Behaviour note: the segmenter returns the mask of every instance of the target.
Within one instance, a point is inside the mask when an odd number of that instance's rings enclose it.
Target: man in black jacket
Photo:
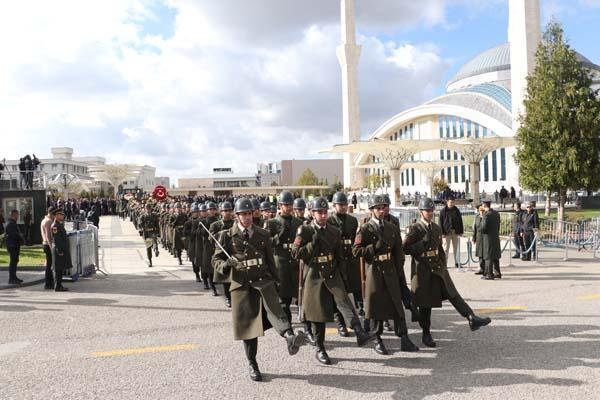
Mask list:
[[[452,243],[455,265],[456,268],[460,268],[460,254],[457,254],[459,245],[460,238],[464,232],[462,217],[460,210],[454,205],[454,197],[450,196],[447,200],[447,205],[440,211],[439,220],[439,224],[441,228],[445,245],[444,251],[447,257],[449,254],[450,243]]]
[[[12,210],[5,229],[6,237],[6,247],[10,257],[9,266],[9,284],[21,284],[23,281],[17,277],[16,273],[19,260],[20,246],[24,244],[24,239],[18,228],[17,222],[19,217],[19,213],[18,210]]]

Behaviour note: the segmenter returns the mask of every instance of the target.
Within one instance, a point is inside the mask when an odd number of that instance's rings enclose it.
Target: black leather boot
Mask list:
[[[415,352],[419,351],[419,349],[410,339],[407,333],[401,335],[401,351],[408,352]]]
[[[287,342],[287,347],[289,355],[295,355],[299,350],[299,348],[305,344],[306,337],[303,331],[299,331],[295,333],[290,329],[285,332],[284,336]]]
[[[316,359],[322,364],[326,365],[330,365],[331,363],[331,361],[324,347],[322,348],[318,348],[316,354]]]
[[[376,352],[377,353],[381,355],[388,355],[389,353],[386,348],[380,336],[377,336],[375,339],[375,346],[374,348]]]
[[[475,331],[479,329],[479,328],[487,325],[491,323],[491,319],[488,317],[479,317],[474,314],[470,314],[467,318],[469,322],[470,330]]]
[[[249,375],[251,380],[254,381],[258,381],[256,382],[262,381],[262,375],[259,369],[256,361],[255,360],[249,362]]]
[[[355,333],[358,347],[362,347],[363,346],[373,339],[373,336],[363,329],[358,320],[352,328]]]
[[[435,348],[437,344],[436,343],[433,339],[431,334],[430,331],[426,330],[428,331],[423,331],[422,340],[423,345],[427,346],[425,347]]]

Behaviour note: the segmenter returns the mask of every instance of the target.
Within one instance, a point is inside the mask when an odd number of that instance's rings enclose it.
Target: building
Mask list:
[[[342,159],[318,159],[306,160],[281,160],[281,176],[280,185],[287,186],[297,185],[300,176],[309,168],[316,176],[319,181],[327,185],[344,181],[344,167]]]
[[[446,83],[446,93],[419,106],[400,112],[385,122],[370,135],[370,139],[398,140],[455,139],[474,137],[502,136],[513,137],[518,128],[517,115],[523,111],[523,100],[526,88],[526,78],[534,69],[535,51],[540,41],[541,34],[539,0],[510,0],[509,5],[509,20],[508,41],[478,54],[460,68],[458,72]],[[513,186],[519,192],[518,167],[514,161],[515,147],[494,149],[482,158],[479,177],[472,176],[468,165],[447,167],[440,171],[440,176],[447,181],[452,190],[464,191],[471,180],[479,181],[479,192],[492,193],[503,186],[508,189]],[[428,193],[429,188],[428,178],[415,169],[405,169],[400,172],[401,194]],[[456,161],[466,160],[457,152],[441,148],[414,154],[407,161],[449,160]],[[578,53],[578,59],[591,75],[594,88],[600,88],[600,67]],[[363,153],[353,160],[355,166],[381,162],[382,155]],[[366,175],[373,173],[384,175],[387,171],[376,168],[358,168]]]
[[[240,174],[235,174],[231,168],[213,168],[213,174],[195,178],[182,178],[178,179],[178,188],[194,191],[198,191],[198,189],[204,189],[200,191],[214,192],[217,195],[230,193],[232,188],[245,188],[258,187],[259,183],[256,175]]]
[[[155,177],[154,182],[156,186],[162,186],[166,188],[169,188],[170,186],[170,178],[168,177]]]
[[[269,162],[265,163],[257,163],[257,178],[260,186],[278,186],[281,181],[281,162]]]

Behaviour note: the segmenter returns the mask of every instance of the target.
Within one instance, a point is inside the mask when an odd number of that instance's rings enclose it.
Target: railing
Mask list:
[[[88,276],[95,273],[99,266],[98,241],[98,229],[93,225],[88,223],[84,229],[72,231],[67,234],[69,242],[71,259],[73,268],[66,271],[65,275],[71,276],[72,280],[76,280],[81,276]]]
[[[1,177],[0,182],[0,189],[9,190],[45,189],[47,188],[48,181],[46,173],[40,170],[12,171],[4,170],[0,172]]]

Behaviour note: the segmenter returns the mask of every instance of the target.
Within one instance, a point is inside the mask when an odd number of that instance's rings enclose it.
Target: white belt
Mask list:
[[[344,239],[346,240],[343,240],[343,244],[348,245],[352,244],[352,240],[348,239]]]
[[[326,256],[320,256],[316,257],[317,264],[318,263],[325,263],[329,262],[333,260],[333,257],[330,255]]]
[[[290,243],[284,243],[280,245],[282,246],[281,247],[284,249],[290,249],[292,244]]]
[[[263,264],[262,259],[258,258],[257,259],[253,259],[245,260],[244,263],[245,266],[249,267],[262,265]]]
[[[423,256],[426,257],[433,257],[437,256],[438,252],[438,250],[431,250],[423,253]]]
[[[391,255],[390,253],[386,253],[386,254],[377,255],[375,258],[376,260],[381,261],[391,260]]]

